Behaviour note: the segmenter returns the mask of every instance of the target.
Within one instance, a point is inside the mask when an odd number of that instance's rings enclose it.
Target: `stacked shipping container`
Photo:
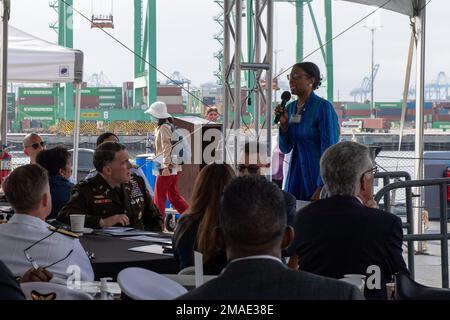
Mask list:
[[[17,114],[17,120],[22,123],[22,128],[30,128],[47,127],[56,123],[56,115],[57,111],[56,104],[57,99],[56,98],[57,90],[51,87],[45,88],[23,87],[18,89]]]

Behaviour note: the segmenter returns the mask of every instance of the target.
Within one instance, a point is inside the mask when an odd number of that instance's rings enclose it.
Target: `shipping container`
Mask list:
[[[122,107],[122,103],[121,101],[119,102],[99,102],[99,107],[102,108],[116,108],[121,109]]]
[[[112,96],[104,95],[100,95],[99,97],[99,101],[108,102],[114,102],[116,101],[121,102],[122,100],[122,94],[118,95],[110,95]]]
[[[448,114],[446,115],[433,115],[433,122],[450,122],[450,115]]]
[[[128,90],[133,90],[134,88],[134,83],[132,82],[124,82],[123,85],[123,89]]]
[[[434,110],[432,109],[424,109],[423,112],[424,115],[432,115],[434,114]],[[407,111],[407,115],[414,115],[416,114],[416,110],[414,109],[410,109],[408,110]]]
[[[400,116],[401,114],[401,108],[384,108],[382,109],[378,109],[376,113],[378,118],[379,117],[382,118],[386,116],[396,115]]]
[[[212,96],[208,97],[203,97],[202,100],[203,104],[206,104],[208,106],[214,106],[216,102],[216,97]]]
[[[416,108],[416,104],[415,101],[411,101],[407,103],[407,109],[414,109]],[[424,109],[433,109],[433,103],[431,102],[425,102],[424,105]]]
[[[436,114],[442,115],[446,115],[450,114],[450,109],[445,109],[445,108],[443,109],[437,109],[435,110]]]
[[[450,129],[450,122],[436,122],[434,123],[433,124],[433,129]]]
[[[184,106],[182,105],[167,105],[167,109],[169,114],[183,114],[184,112]]]
[[[53,97],[56,96],[57,90],[56,88],[52,88],[50,87],[46,88],[28,87],[20,87],[18,91],[18,97],[34,97],[45,96],[49,96]]]
[[[161,101],[166,103],[166,105],[182,105],[183,103],[182,96],[158,96],[157,99],[157,101]]]
[[[369,104],[358,104],[354,103],[356,104],[346,104],[344,108],[345,108],[346,112],[348,110],[369,110],[371,109],[371,105]]]
[[[18,101],[18,105],[56,105],[55,100],[53,96],[26,96],[24,97],[19,97]]]
[[[401,116],[399,115],[387,115],[383,116],[383,118],[388,120],[391,121],[400,121]]]
[[[158,86],[157,89],[157,96],[180,96],[182,95],[182,91],[181,87],[175,86]]]
[[[345,117],[369,117],[371,114],[371,110],[367,109],[368,110],[345,110]]]
[[[81,108],[87,109],[85,108],[98,108],[99,106],[99,97],[97,96],[81,96],[81,102],[80,100]],[[76,98],[75,95],[73,100],[75,106],[76,100]]]
[[[122,87],[101,87],[97,89],[99,90],[98,91],[99,95],[122,95],[123,89]]]
[[[378,109],[401,109],[402,107],[402,102],[375,102],[375,108]]]
[[[389,119],[379,118],[368,118],[366,119],[362,119],[363,123],[363,128],[365,129],[382,131],[386,131],[390,129]]]
[[[99,95],[99,91],[97,90],[100,88],[94,87],[86,87],[81,89],[81,95],[84,96],[97,96]],[[74,95],[76,94],[76,90],[74,88]]]

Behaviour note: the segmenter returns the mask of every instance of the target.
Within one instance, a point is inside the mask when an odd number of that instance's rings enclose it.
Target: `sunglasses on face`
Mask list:
[[[39,142],[41,143],[35,143],[31,145],[27,146],[24,147],[29,148],[31,147],[36,150],[40,147],[44,148],[46,144],[46,142],[44,141]]]
[[[237,166],[238,171],[242,173],[245,173],[243,172],[248,171],[249,174],[257,174],[259,169],[260,169],[260,166],[256,165],[247,165],[241,164]]]

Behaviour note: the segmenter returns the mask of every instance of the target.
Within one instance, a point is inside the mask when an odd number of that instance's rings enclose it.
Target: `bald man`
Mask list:
[[[27,155],[30,159],[30,164],[36,164],[36,158],[39,153],[43,150],[45,150],[45,146],[46,144],[38,134],[34,133],[29,133],[31,134],[26,135],[24,139],[23,140],[23,146],[25,155]]]

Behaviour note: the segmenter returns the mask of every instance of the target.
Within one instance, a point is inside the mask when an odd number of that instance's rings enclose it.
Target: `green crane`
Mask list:
[[[157,100],[157,72],[155,68],[157,65],[157,53],[156,24],[156,0],[148,0],[147,7],[145,13],[145,19],[143,19],[144,14],[143,9],[143,0],[134,0],[134,50],[136,54],[134,61],[135,93],[135,100],[134,105],[137,107],[145,108]],[[143,89],[147,87],[147,103],[143,100],[144,94]],[[146,73],[146,64],[145,60],[150,63]]]
[[[58,35],[58,45],[70,48],[73,48],[73,8],[72,10],[73,0],[55,0],[49,3],[49,6],[55,10],[58,15],[58,21],[50,24],[49,27],[56,31]],[[58,100],[58,117],[66,120],[68,116],[67,111],[74,112],[74,103],[73,84],[69,83],[60,86]]]
[[[289,2],[295,6],[296,16],[296,61],[302,61],[304,57],[304,30],[305,8],[309,11],[316,36],[320,47],[326,69],[326,77],[327,99],[333,102],[334,94],[334,81],[333,58],[333,45],[332,41],[333,36],[332,27],[332,0],[324,0],[325,28],[325,42],[322,41],[322,37],[320,33],[311,3],[314,0],[271,0],[277,2]],[[247,62],[253,62],[255,49],[253,35],[254,19],[253,4],[254,0],[246,0],[247,34],[247,54],[241,55],[247,58]],[[255,73],[252,71],[247,71],[245,75],[246,83],[248,88],[253,88],[255,84]],[[219,60],[219,71],[223,70],[223,56],[220,51],[216,56]],[[221,14],[214,18],[223,29],[223,15]],[[222,0],[214,0],[223,10]],[[216,73],[219,79],[219,83],[222,83],[222,74]],[[252,114],[253,106],[250,106],[249,110]],[[253,104],[255,99],[249,99]],[[223,46],[222,40],[218,42]],[[249,96],[253,98],[253,93]],[[274,70],[275,74],[278,71]]]
[[[144,20],[143,4],[143,0],[134,0],[134,49],[135,53],[134,60],[135,94],[135,107],[144,108],[157,100],[157,77],[155,68],[157,64],[156,49],[156,0],[148,0]],[[73,0],[52,0],[48,5],[55,10],[58,16],[57,22],[50,23],[49,27],[56,31],[58,35],[58,44],[69,48],[73,48]],[[58,107],[58,114],[59,118],[67,119],[67,112],[73,112],[74,108],[73,99],[73,85],[68,83],[60,87]],[[148,99],[144,104],[144,89],[146,89]],[[147,63],[144,61],[148,61],[151,66],[146,67]]]

